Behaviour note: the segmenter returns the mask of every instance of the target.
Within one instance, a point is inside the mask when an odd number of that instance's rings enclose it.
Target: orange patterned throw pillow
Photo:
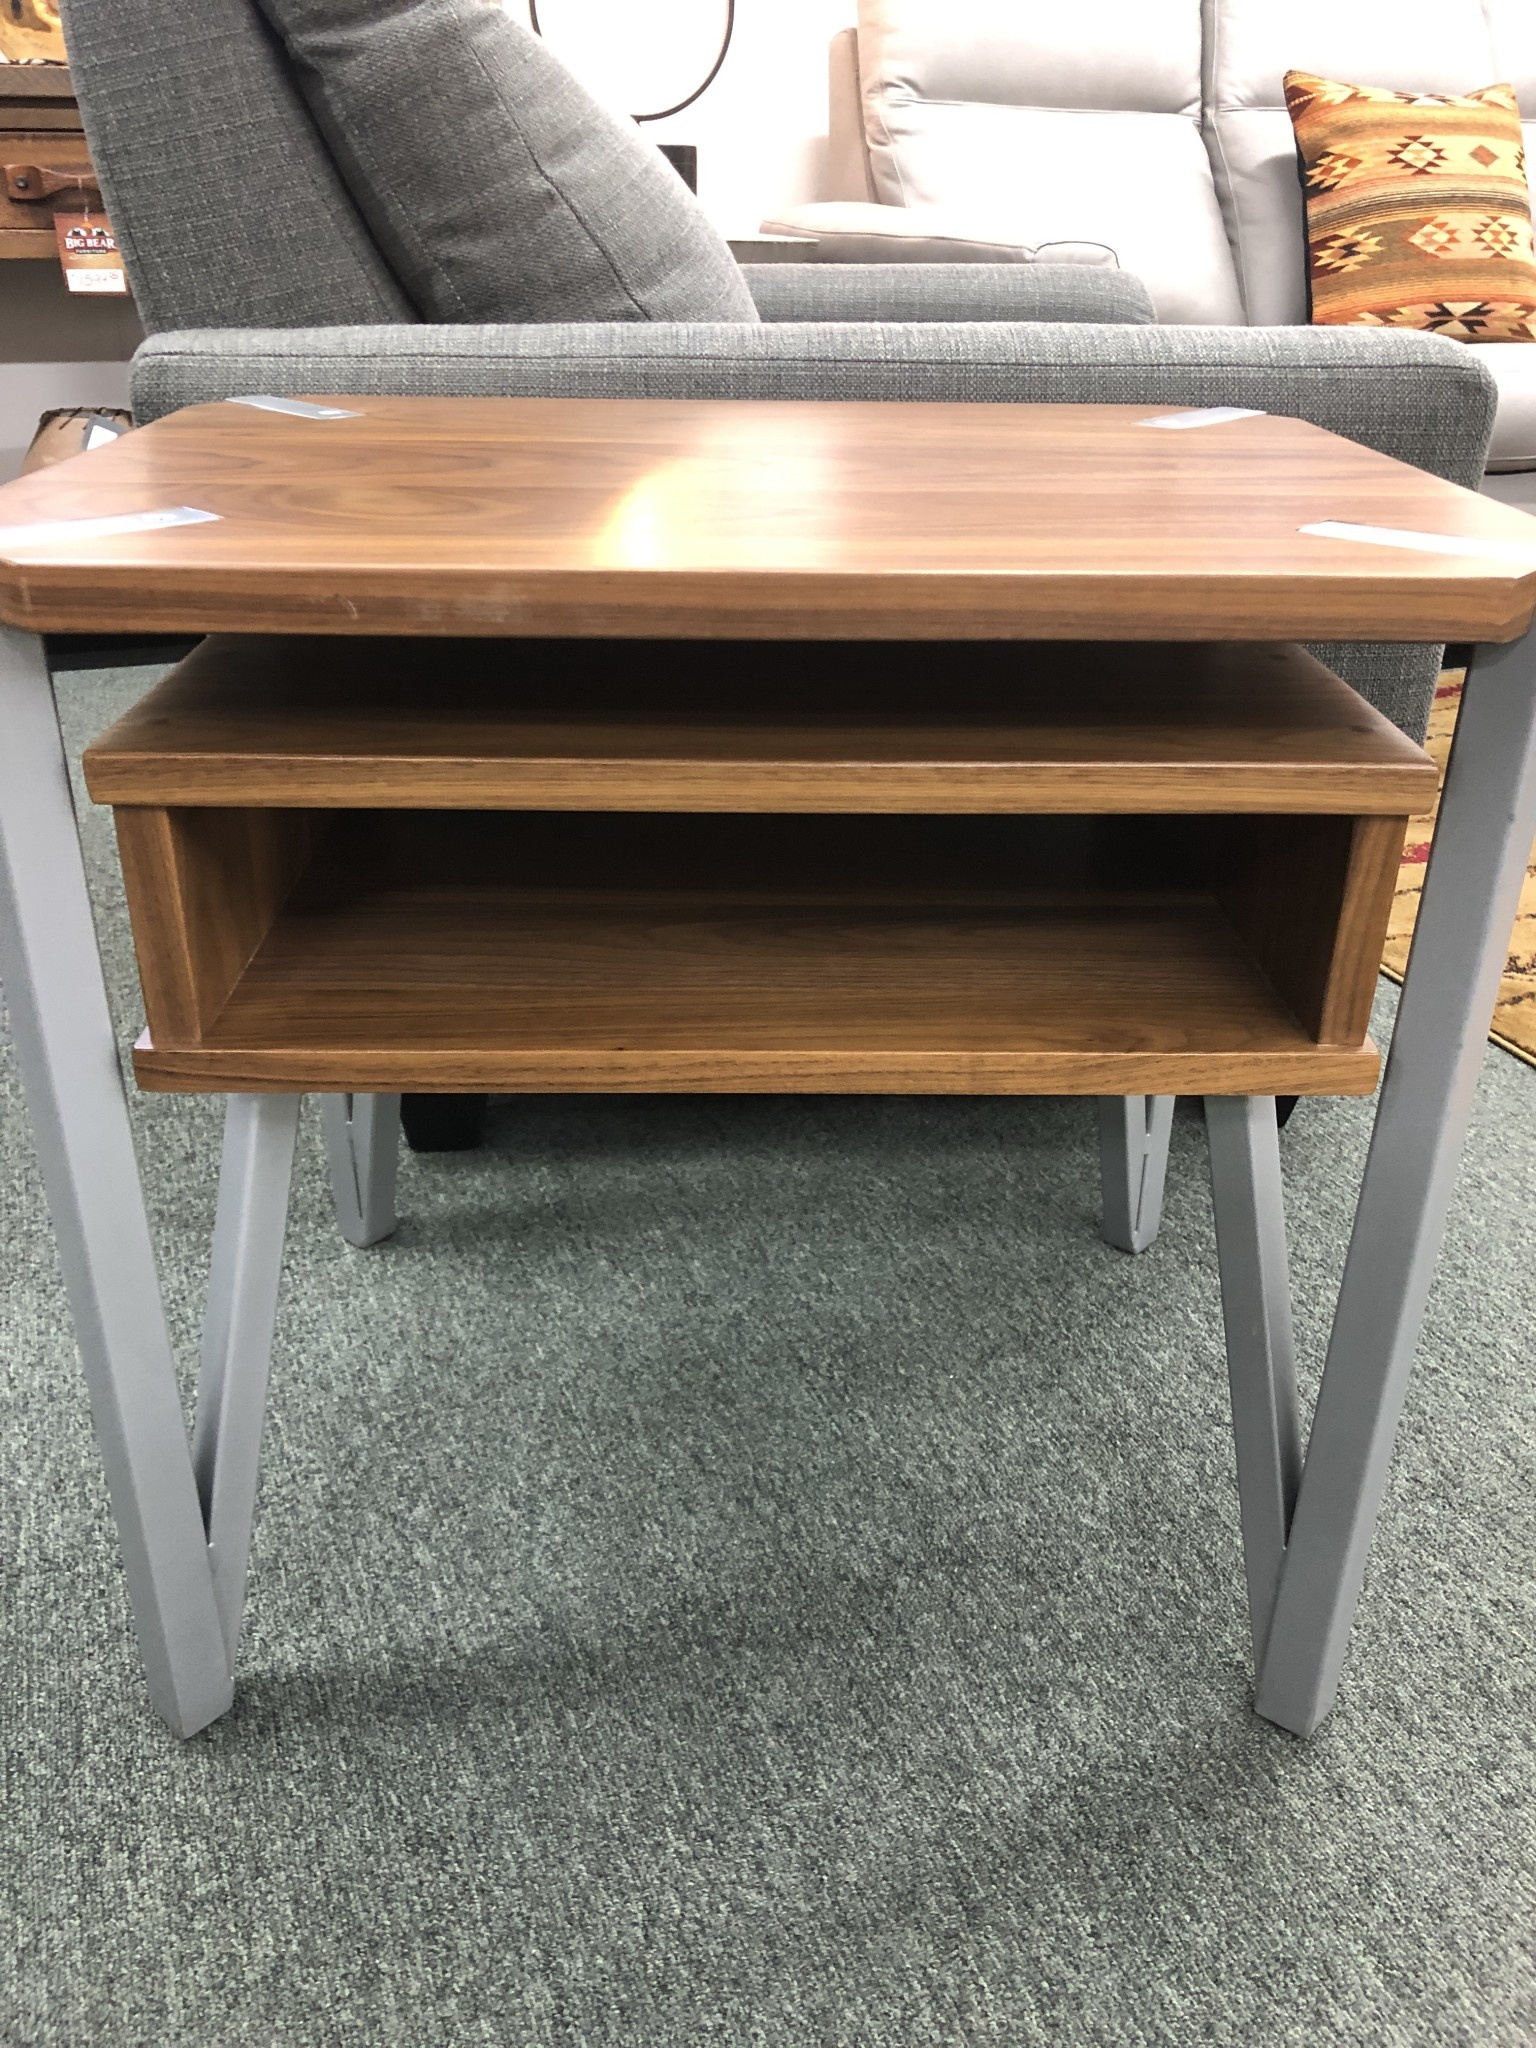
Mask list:
[[[1305,199],[1312,320],[1316,324],[1356,324],[1433,331],[1466,341],[1536,341],[1536,253],[1518,105],[1513,87],[1502,82],[1465,96],[1417,95],[1340,83],[1292,70],[1283,83],[1297,140]]]

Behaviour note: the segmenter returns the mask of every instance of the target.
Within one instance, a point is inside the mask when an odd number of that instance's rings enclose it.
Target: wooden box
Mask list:
[[[86,196],[93,210],[102,206],[67,65],[10,64],[0,66],[0,258],[58,258],[53,221],[54,212],[80,212]],[[86,194],[72,181],[59,191],[48,188],[57,179],[84,181]]]
[[[86,753],[90,794],[115,809],[149,1026],[134,1059],[145,1088],[206,1090],[781,1091],[1304,1094],[1369,1092],[1378,1073],[1367,1024],[1406,820],[1433,795],[1434,764],[1336,677],[1295,646],[957,645],[221,639],[208,641]]]

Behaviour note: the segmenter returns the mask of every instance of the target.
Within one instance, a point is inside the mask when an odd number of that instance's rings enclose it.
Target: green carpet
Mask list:
[[[1492,1051],[1348,1674],[1334,1716],[1307,1746],[1251,1719],[1223,1358],[1201,1125],[1178,1118],[1163,1240],[1135,1262],[1098,1242],[1094,1110],[1073,1101],[531,1099],[502,1105],[483,1155],[405,1161],[399,1237],[372,1253],[346,1249],[329,1223],[315,1120],[302,1141],[237,1709],[204,1737],[179,1746],[148,1711],[14,1071],[0,1071],[0,1234],[4,1271],[0,2041],[82,2048],[379,2044],[927,2048],[927,2044],[1528,2044],[1536,2039],[1536,1501],[1535,1073]],[[1368,1104],[1306,1104],[1284,1140],[1301,1333],[1315,1358],[1368,1124]],[[192,1356],[214,1186],[216,1106],[152,1097],[137,1106],[177,1339]],[[88,824],[126,1038],[137,1026],[107,830]],[[65,679],[82,739],[138,692],[143,676]]]

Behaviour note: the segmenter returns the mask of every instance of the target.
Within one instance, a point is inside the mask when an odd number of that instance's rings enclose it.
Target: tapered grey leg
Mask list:
[[[1128,1253],[1141,1253],[1155,1240],[1160,1226],[1174,1099],[1170,1096],[1131,1096],[1099,1098],[1100,1140],[1103,1215],[1102,1234],[1108,1243]]]
[[[1243,1544],[1256,1672],[1261,1665],[1302,1467],[1277,1120],[1272,1097],[1207,1097],[1205,1105],[1233,1419]]]
[[[177,1734],[190,1735],[228,1709],[231,1679],[128,1116],[121,1069],[97,949],[62,741],[40,641],[0,626],[0,973],[122,1552],[133,1618],[154,1704]]]
[[[1257,1693],[1258,1711],[1297,1733],[1311,1732],[1333,1703],[1446,1216],[1536,823],[1536,635],[1517,644],[1479,649],[1469,671],[1425,886]]]
[[[354,1246],[366,1247],[388,1237],[396,1227],[395,1199],[400,1136],[400,1095],[323,1095],[322,1114],[336,1214],[343,1237]]]
[[[289,1095],[234,1095],[228,1099],[192,1455],[228,1662],[233,1666],[243,1608],[276,1307],[300,1098]]]

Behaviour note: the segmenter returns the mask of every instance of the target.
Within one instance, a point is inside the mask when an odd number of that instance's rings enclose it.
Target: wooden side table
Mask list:
[[[0,717],[1,960],[155,1702],[183,1734],[222,1713],[230,1699],[298,1094],[325,1090],[344,1230],[360,1243],[390,1227],[391,1099],[398,1088],[1023,1090],[1100,1096],[1123,1230],[1157,1145],[1143,1105],[1179,1089],[1207,1097],[1259,1711],[1304,1733],[1328,1710],[1342,1661],[1536,811],[1536,677],[1526,632],[1536,598],[1536,523],[1294,421],[1251,416],[1163,434],[1142,409],[364,400],[306,419],[231,404],[189,412],[0,492]],[[116,806],[150,1025],[133,1056],[142,1085],[226,1091],[230,1104],[197,1428],[186,1443],[39,635],[44,630],[220,633],[90,751],[91,791]],[[1478,641],[1306,1460],[1296,1412],[1273,1094],[1368,1091],[1377,1071],[1365,1024],[1403,820],[1428,787],[1425,757],[1291,643],[1345,638]],[[179,507],[216,516],[151,531],[99,529]],[[1358,529],[1407,529],[1419,542],[1376,545]]]

